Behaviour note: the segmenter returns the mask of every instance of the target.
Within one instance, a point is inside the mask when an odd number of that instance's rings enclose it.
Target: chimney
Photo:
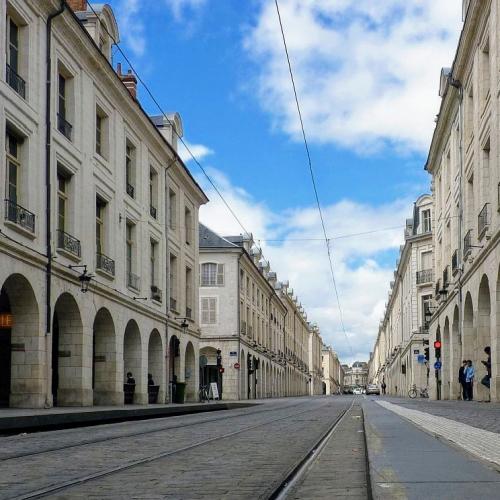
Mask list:
[[[121,80],[129,91],[131,95],[135,99],[137,99],[137,79],[129,68],[127,74],[122,74],[122,70],[121,63],[118,63],[117,68],[117,73]]]
[[[67,0],[67,2],[69,6],[73,11],[78,12],[83,11],[87,11],[87,0]]]

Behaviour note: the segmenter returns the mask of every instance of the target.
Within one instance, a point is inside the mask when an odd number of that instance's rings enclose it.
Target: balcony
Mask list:
[[[452,256],[452,264],[451,262],[452,275],[455,275],[459,270],[460,269],[459,265],[458,250],[455,250]]]
[[[434,278],[433,271],[432,269],[427,269],[425,270],[417,271],[416,276],[416,281],[417,285],[428,283],[432,282]]]
[[[72,126],[64,117],[59,114],[57,116],[57,127],[58,131],[64,135],[67,139],[71,141],[72,139]]]
[[[26,83],[9,64],[6,64],[6,80],[9,86],[13,89],[24,99],[26,94]]]
[[[36,232],[35,231],[35,215],[31,212],[19,205],[8,199],[5,199],[5,220],[9,221],[15,224],[32,233]]]
[[[471,253],[472,249],[472,230],[470,229],[466,234],[464,238],[463,255],[464,259]]]
[[[484,235],[487,231],[489,229],[491,221],[491,217],[490,204],[486,203],[481,210],[478,216],[478,239],[481,240]]]
[[[137,291],[141,290],[140,289],[140,277],[131,272],[127,272],[127,286]]]
[[[115,274],[115,261],[112,259],[101,253],[96,253],[96,269],[103,271],[112,276],[116,275]]]
[[[161,303],[162,301],[162,290],[157,287],[158,286],[153,285],[152,287],[151,285],[151,299]]]
[[[126,185],[126,193],[132,198],[134,198],[135,190],[134,186],[127,182]]]
[[[58,248],[66,251],[72,254],[77,257],[81,257],[81,245],[80,241],[71,235],[61,230],[58,230],[57,244]]]
[[[157,219],[157,208],[151,205],[150,206],[150,215],[155,219]]]
[[[192,319],[192,308],[188,307],[186,307],[186,318],[191,319]]]
[[[170,310],[176,312],[177,310],[177,300],[175,298],[171,297],[170,298]]]

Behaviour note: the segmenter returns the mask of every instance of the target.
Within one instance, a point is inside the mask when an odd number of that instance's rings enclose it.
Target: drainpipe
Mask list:
[[[241,280],[240,265],[243,252],[241,252],[238,258],[237,263],[237,295],[238,299],[237,308],[237,320],[238,342],[238,362],[240,366],[238,379],[238,400],[242,399],[241,398],[241,384],[240,380],[241,376],[241,372],[242,368],[245,361],[241,359],[241,310],[240,306],[241,284]]]
[[[46,273],[46,331],[45,338],[46,360],[46,390],[45,407],[52,407],[51,389],[52,367],[51,320],[52,313],[51,308],[51,289],[52,267],[51,226],[51,142],[52,135],[51,126],[51,97],[52,75],[51,47],[52,23],[53,19],[62,14],[66,6],[65,0],[61,0],[59,9],[48,16],[46,27],[46,105],[45,116],[46,138],[45,177],[46,199],[46,252],[47,256]]]

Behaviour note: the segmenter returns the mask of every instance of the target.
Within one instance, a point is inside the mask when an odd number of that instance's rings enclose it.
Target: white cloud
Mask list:
[[[439,102],[437,94],[440,67],[451,65],[461,25],[461,2],[454,0],[385,0],[381,3],[369,0],[281,0],[280,9],[307,132],[311,139],[320,142],[332,142],[364,153],[388,144],[407,151],[424,151],[428,147]],[[247,34],[243,45],[259,65],[258,84],[260,102],[273,118],[273,125],[298,138],[300,130],[274,2],[263,2],[257,20]]]
[[[195,158],[199,161],[210,155],[214,154],[214,151],[207,147],[201,144],[192,144],[185,140],[184,141]],[[182,142],[179,142],[178,153],[181,158],[184,162],[188,162],[192,160],[192,156],[191,156]]]
[[[124,40],[134,53],[137,56],[142,56],[145,52],[146,45],[144,24],[140,16],[143,3],[138,0],[122,0],[119,6],[115,11],[117,16],[117,20],[120,28],[120,35],[123,41]]]
[[[165,0],[167,5],[170,9],[174,18],[178,22],[182,22],[185,18],[186,14],[192,14],[196,12],[206,4],[206,0]]]
[[[374,206],[347,200],[323,207],[329,237],[372,231],[376,229],[398,227],[391,230],[359,236],[332,240],[332,249],[335,274],[347,334],[354,354],[351,354],[340,324],[338,308],[332,286],[324,241],[295,241],[310,238],[321,238],[322,233],[317,211],[314,207],[294,207],[279,213],[274,212],[243,190],[231,184],[230,180],[218,171],[211,168],[210,174],[228,202],[238,215],[246,228],[253,231],[255,239],[260,241],[266,259],[270,261],[272,269],[278,273],[278,280],[290,280],[290,285],[305,307],[310,320],[318,323],[324,341],[335,348],[343,361],[350,363],[356,359],[366,360],[375,340],[379,321],[382,316],[395,262],[387,258],[387,252],[396,252],[403,239],[403,229],[406,214],[411,215],[411,200],[394,200],[382,205]],[[203,178],[199,177],[199,181],[204,188],[211,201],[200,209],[200,220],[221,235],[239,234],[243,231],[214,191]]]

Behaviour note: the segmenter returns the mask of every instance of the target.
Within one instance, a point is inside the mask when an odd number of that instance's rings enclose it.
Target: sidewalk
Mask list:
[[[391,397],[387,397],[367,396],[368,399],[386,401],[406,408],[420,411],[447,418],[453,420],[481,429],[493,432],[500,433],[500,403],[488,403],[473,401],[469,402],[460,400],[446,400],[436,401],[419,398],[415,399]]]
[[[223,402],[172,404],[165,404],[109,406],[75,407],[56,407],[48,409],[26,409],[4,408],[0,409],[0,434],[12,434],[22,432],[29,432],[51,430],[60,428],[97,425],[132,420],[139,420],[183,415],[197,413],[244,408],[256,404],[247,402]]]

